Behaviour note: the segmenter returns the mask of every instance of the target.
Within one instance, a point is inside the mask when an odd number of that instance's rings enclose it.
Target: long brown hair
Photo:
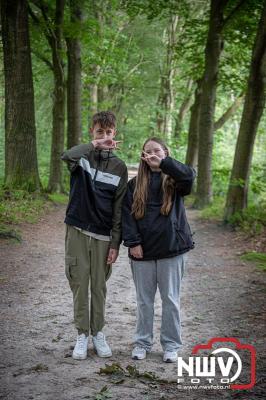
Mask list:
[[[140,219],[144,217],[145,211],[145,207],[148,195],[148,188],[150,180],[150,172],[151,170],[147,163],[144,160],[140,159],[138,171],[136,178],[136,183],[133,195],[132,213],[136,219]],[[175,189],[175,181],[169,176],[161,172],[162,176],[163,203],[160,211],[162,215],[168,215],[171,209],[172,205],[172,199]],[[151,137],[146,140],[143,146],[142,150],[144,150],[145,146],[148,142],[153,141],[159,144],[165,152],[167,156],[170,154],[169,150],[165,143],[159,138],[155,137]]]

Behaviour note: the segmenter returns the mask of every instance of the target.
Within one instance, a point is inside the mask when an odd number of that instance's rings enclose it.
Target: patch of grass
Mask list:
[[[42,215],[52,210],[55,204],[64,205],[68,203],[68,197],[64,194],[29,193],[23,190],[13,190],[2,187],[0,187],[0,238],[13,239],[11,240],[21,241],[21,235],[19,231],[19,225],[25,222],[30,223],[36,223]]]
[[[28,222],[32,223],[36,222],[40,214],[42,214],[49,209],[49,204],[47,200],[47,196],[38,193],[29,193],[23,190],[10,190],[0,189],[0,224],[5,226],[13,224],[19,224],[23,222]]]
[[[249,261],[254,262],[256,263],[258,268],[263,269],[261,270],[266,271],[266,253],[250,252],[248,252],[246,253],[239,258],[244,261]]]
[[[254,236],[262,233],[264,228],[266,225],[266,201],[263,201],[258,204],[253,204],[249,206],[240,213],[236,213],[229,219],[229,223],[233,225],[239,229],[250,234]]]
[[[2,224],[0,224],[0,238],[7,239],[11,239],[18,242],[21,242],[22,238],[21,239],[21,235],[19,231],[6,226]]]
[[[48,194],[48,197],[53,203],[58,204],[67,205],[68,203],[69,197],[67,195],[58,193],[51,193],[53,194]]]
[[[212,204],[211,204],[200,211],[200,217],[203,219],[205,219],[210,220],[208,219],[215,220],[222,220],[223,218],[225,203],[225,199],[222,197],[214,197]]]
[[[257,204],[251,204],[245,209],[241,212],[235,214],[229,218],[229,224],[233,226],[237,230],[246,233],[251,236],[263,235],[266,225],[266,201],[262,201]],[[210,220],[223,221],[224,212],[225,204],[225,198],[221,197],[215,197],[211,205],[206,207],[200,211],[200,218]]]

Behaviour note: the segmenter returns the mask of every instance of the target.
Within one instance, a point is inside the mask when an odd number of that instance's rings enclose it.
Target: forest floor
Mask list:
[[[163,364],[159,338],[161,307],[158,292],[156,298],[154,334],[155,340],[153,350],[144,361],[134,361],[130,358],[136,318],[135,292],[126,250],[122,245],[118,261],[114,264],[112,275],[108,282],[105,333],[114,355],[108,359],[98,358],[93,351],[90,337],[88,358],[84,361],[74,361],[71,356],[76,334],[73,323],[72,297],[64,271],[64,206],[58,206],[35,224],[25,224],[21,227],[23,240],[20,244],[4,240],[0,240],[1,256],[1,319],[0,328],[1,336],[0,385],[0,399],[19,400],[40,399],[44,400],[115,399],[151,400],[156,399],[265,399],[266,392],[263,386],[263,357],[265,349],[265,321],[263,312],[265,295],[265,273],[257,268],[254,264],[241,261],[239,255],[247,250],[248,244],[238,239],[236,233],[216,223],[201,220],[197,210],[188,209],[187,213],[196,244],[195,248],[187,254],[187,262],[183,281],[181,298],[183,347],[179,354],[187,363],[193,347],[198,344],[205,344],[213,337],[233,337],[244,343],[253,345],[256,350],[256,383],[252,390],[184,389],[177,388],[177,364]],[[101,368],[114,363],[119,364],[122,368],[118,374],[99,374]],[[250,360],[243,362],[244,380],[248,378]],[[167,379],[170,383],[163,382],[159,379]],[[202,378],[203,385],[208,383]]]

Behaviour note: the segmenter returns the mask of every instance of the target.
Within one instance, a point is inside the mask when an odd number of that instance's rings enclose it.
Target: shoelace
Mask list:
[[[138,351],[143,352],[144,352],[144,348],[140,347],[137,346],[137,348],[136,346],[134,350],[138,352]]]
[[[105,337],[101,335],[97,336],[97,341],[102,342],[100,343],[105,344]]]
[[[84,337],[80,336],[79,336],[77,340],[78,347],[79,349],[83,349],[85,340]]]

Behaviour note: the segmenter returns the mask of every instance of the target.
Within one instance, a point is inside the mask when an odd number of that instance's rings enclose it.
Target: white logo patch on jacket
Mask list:
[[[110,184],[116,186],[118,186],[121,178],[119,176],[115,175],[105,172],[98,170],[97,173],[96,178],[95,180],[99,182]],[[91,167],[89,161],[84,158],[81,158],[79,161],[79,165],[87,172],[91,175],[92,179],[94,179],[96,171],[96,169],[92,168]]]

